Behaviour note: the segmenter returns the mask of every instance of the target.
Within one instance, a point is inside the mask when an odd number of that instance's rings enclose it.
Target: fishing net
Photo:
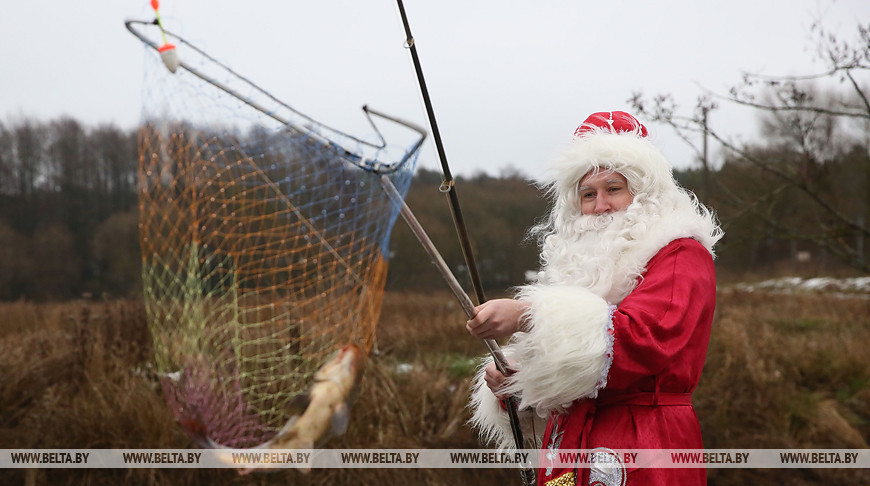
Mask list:
[[[158,27],[149,23],[128,21],[128,28],[145,43],[145,74],[139,144],[140,235],[145,303],[164,395],[181,426],[201,443],[245,448],[265,443],[300,411],[296,399],[311,387],[313,376],[337,349],[353,343],[365,354],[370,350],[380,311],[387,269],[388,241],[398,210],[384,192],[378,179],[385,174],[403,196],[408,188],[423,134],[414,134],[414,142],[396,150],[387,146],[373,122],[376,142],[356,138],[322,124],[298,112],[180,38],[172,36],[182,66],[173,73],[163,64],[157,51]]]

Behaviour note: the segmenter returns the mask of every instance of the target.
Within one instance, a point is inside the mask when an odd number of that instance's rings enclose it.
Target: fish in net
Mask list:
[[[331,428],[340,432],[346,424],[346,401],[362,361],[372,346],[386,279],[389,236],[400,209],[385,193],[380,178],[387,178],[403,197],[407,191],[425,132],[417,127],[364,108],[375,133],[374,141],[355,137],[329,127],[297,111],[183,39],[163,30],[159,22],[130,21],[126,25],[145,45],[145,75],[139,140],[139,222],[145,305],[164,395],[178,422],[199,444],[208,447],[310,447]],[[409,127],[408,143],[396,148],[385,143],[372,115]]]

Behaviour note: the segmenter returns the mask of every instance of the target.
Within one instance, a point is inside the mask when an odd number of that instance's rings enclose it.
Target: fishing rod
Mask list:
[[[405,11],[402,0],[397,0],[407,40],[405,46],[410,50],[416,74],[432,131],[432,135],[440,162],[444,179],[439,190],[446,193],[463,254],[478,304],[485,302],[486,300],[465,224],[456,190],[455,183],[448,164],[439,129],[437,123],[414,40]]]
[[[479,304],[485,302],[485,297],[459,202],[454,180],[451,174],[445,152],[414,40],[402,0],[397,1],[406,36],[405,46],[410,50],[415,70],[441,165],[444,179],[440,190],[447,193],[453,219],[473,288]],[[517,410],[517,403],[513,396],[505,401],[515,445],[518,450],[524,449],[524,441]],[[509,376],[513,373],[498,345],[494,340],[484,340],[498,370],[505,376]],[[473,318],[474,308],[468,306],[470,300],[456,283],[450,286],[462,304],[467,316]],[[520,472],[524,485],[529,486],[536,485],[535,470],[527,464],[522,464]],[[441,258],[435,258],[431,250],[424,244],[434,261]],[[406,217],[405,219],[417,234],[413,223]],[[438,266],[443,275],[450,281],[441,267],[445,265]],[[435,245],[430,245],[433,250]]]

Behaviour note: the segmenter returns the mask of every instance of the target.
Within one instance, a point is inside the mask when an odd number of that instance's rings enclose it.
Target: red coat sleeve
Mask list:
[[[607,389],[637,391],[652,391],[655,387],[654,376],[660,390],[671,392],[690,392],[697,386],[704,363],[715,304],[715,272],[711,255],[700,243],[691,239],[679,239],[670,243],[650,260],[637,288],[620,303],[613,315],[614,335],[613,361],[608,376]]]

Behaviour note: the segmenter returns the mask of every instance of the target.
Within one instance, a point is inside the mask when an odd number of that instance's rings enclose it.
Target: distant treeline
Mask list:
[[[66,117],[46,122],[27,119],[0,124],[0,300],[27,299],[41,300],[73,298],[88,295],[129,296],[141,291],[141,260],[138,247],[137,132],[108,125],[89,127]],[[728,274],[771,271],[822,272],[852,268],[867,271],[863,255],[863,231],[841,223],[829,213],[836,210],[862,222],[870,207],[868,192],[870,165],[866,143],[839,147],[824,164],[810,164],[787,148],[755,148],[753,153],[776,167],[797,165],[806,173],[805,182],[823,190],[811,192],[790,186],[771,191],[776,184],[776,174],[738,157],[726,157],[719,170],[689,170],[676,173],[677,178],[717,211],[727,232],[719,250],[718,268]],[[482,175],[457,180],[460,198],[485,289],[498,294],[525,281],[526,272],[538,268],[537,243],[525,239],[526,231],[546,212],[548,204],[537,189],[515,171],[506,170],[500,176]],[[460,279],[465,281],[463,261],[445,197],[439,193],[440,174],[422,169],[417,172],[406,200]],[[430,261],[402,221],[398,221],[392,235],[388,289],[440,290],[445,286]],[[852,253],[840,255],[836,245],[845,245]],[[818,193],[824,194],[823,206],[818,204]]]

